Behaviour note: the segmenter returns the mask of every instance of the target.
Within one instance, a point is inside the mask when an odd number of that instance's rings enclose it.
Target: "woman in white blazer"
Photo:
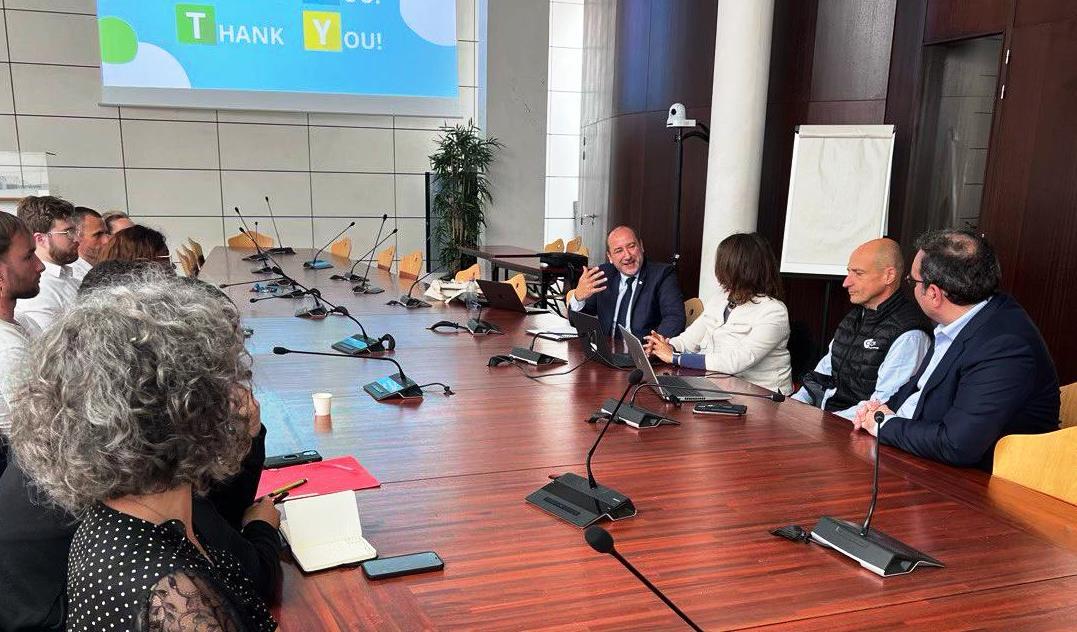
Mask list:
[[[715,274],[720,286],[718,295],[709,300],[699,318],[680,335],[668,339],[655,332],[646,337],[646,349],[652,355],[669,364],[735,375],[761,387],[789,395],[792,391],[791,364],[787,346],[790,330],[787,308],[781,300],[782,288],[776,259],[767,241],[758,233],[730,235],[719,244],[716,255]]]

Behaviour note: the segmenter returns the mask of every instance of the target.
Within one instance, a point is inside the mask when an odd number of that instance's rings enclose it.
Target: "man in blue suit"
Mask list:
[[[1056,370],[1039,331],[1013,297],[996,292],[1001,271],[992,249],[981,237],[967,231],[941,230],[924,234],[917,242],[918,251],[907,279],[923,312],[935,322],[933,353],[920,369],[888,402],[868,401],[861,406],[853,425],[878,436],[881,443],[895,446],[914,454],[957,466],[974,466],[991,471],[995,443],[1008,434],[1039,434],[1059,429],[1060,395]],[[886,414],[881,428],[873,420],[876,410]]]
[[[623,325],[641,339],[653,330],[667,337],[676,336],[684,330],[686,321],[683,300],[674,268],[668,264],[650,262],[645,259],[643,244],[633,228],[620,226],[611,231],[607,238],[607,253],[608,262],[592,268],[585,267],[579,282],[569,298],[570,309],[597,316],[604,330],[617,339],[620,334],[615,325]]]

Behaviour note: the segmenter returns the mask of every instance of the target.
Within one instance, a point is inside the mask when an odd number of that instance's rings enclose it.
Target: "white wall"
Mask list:
[[[487,15],[487,63],[486,108],[487,134],[497,138],[505,145],[491,169],[491,181],[494,200],[487,214],[486,244],[506,244],[538,248],[543,245],[546,160],[547,96],[550,3],[539,0],[489,0]]]
[[[271,234],[263,196],[271,197],[283,242],[296,247],[320,246],[348,223],[346,218],[359,218],[351,234],[356,249],[365,250],[384,212],[399,229],[397,253],[424,247],[425,201],[423,176],[441,120],[409,117],[99,107],[99,54],[94,0],[4,0],[0,23],[0,151],[50,151],[50,192],[80,204],[103,210],[124,210],[141,222],[163,230],[173,247],[189,236],[208,247],[223,244],[226,236],[238,233],[234,205],[261,221],[260,232]],[[475,0],[457,0],[459,71],[463,118],[474,117],[477,108]],[[536,214],[541,227],[541,206]]]

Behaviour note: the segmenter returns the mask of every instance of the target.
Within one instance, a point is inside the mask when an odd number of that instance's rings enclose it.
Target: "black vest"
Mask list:
[[[894,341],[905,333],[916,329],[930,333],[929,322],[916,303],[906,298],[899,290],[874,310],[857,306],[846,315],[836,330],[831,347],[831,378],[826,381],[828,387],[837,389],[834,395],[827,400],[826,410],[843,410],[869,398],[875,390],[879,368]],[[816,378],[825,378],[817,374]]]

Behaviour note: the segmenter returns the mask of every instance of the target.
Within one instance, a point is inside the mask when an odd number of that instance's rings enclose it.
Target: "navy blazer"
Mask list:
[[[634,335],[641,339],[653,330],[668,338],[683,333],[686,323],[684,302],[674,268],[670,264],[654,263],[644,259],[639,272],[634,290],[631,319],[631,329]],[[605,332],[612,332],[621,276],[613,263],[605,262],[598,267],[606,274],[607,283],[605,289],[589,297],[584,303],[583,312],[597,316]]]
[[[996,294],[984,308],[965,325],[927,381],[911,419],[894,418],[884,424],[879,434],[880,441],[918,455],[957,466],[975,466],[991,471],[995,443],[1004,435],[1045,433],[1059,428],[1060,393],[1055,367],[1039,331],[1020,305],[1009,295]],[[928,363],[926,359],[917,373],[886,403],[895,412],[917,389],[917,384]]]

